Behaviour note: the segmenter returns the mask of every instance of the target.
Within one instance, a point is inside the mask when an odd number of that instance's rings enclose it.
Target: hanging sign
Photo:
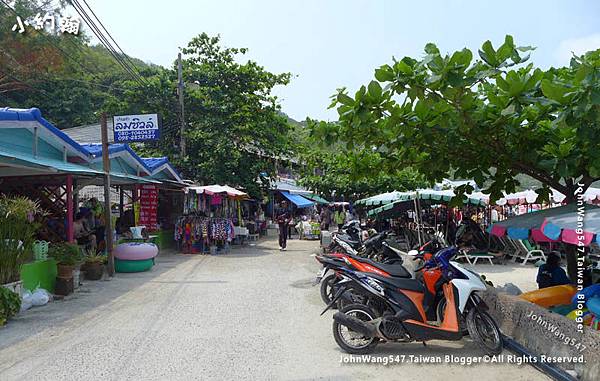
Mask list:
[[[140,192],[139,203],[140,204],[139,219],[138,226],[145,226],[148,231],[153,231],[157,230],[158,192],[156,185],[139,185]]]
[[[153,140],[158,140],[160,136],[157,114],[146,114],[142,115],[137,115],[113,116],[114,142],[131,142]]]

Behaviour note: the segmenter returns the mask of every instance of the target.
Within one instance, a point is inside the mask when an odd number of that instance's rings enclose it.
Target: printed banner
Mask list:
[[[140,192],[139,205],[140,203],[139,222],[139,226],[145,226],[148,231],[153,231],[157,230],[158,191],[158,188],[154,185],[139,185]]]

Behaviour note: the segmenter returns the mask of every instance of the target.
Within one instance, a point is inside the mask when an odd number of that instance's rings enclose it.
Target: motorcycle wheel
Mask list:
[[[323,301],[328,306],[336,292],[335,284],[338,280],[336,274],[330,274],[321,281],[320,292],[321,297]]]
[[[333,323],[333,335],[336,342],[341,349],[350,354],[367,354],[372,352],[378,344],[380,338],[368,338],[359,333],[353,331],[347,327],[340,324],[334,320]],[[377,316],[369,307],[359,304],[350,304],[340,311],[340,312],[364,321],[371,321]]]
[[[480,311],[476,308],[472,308],[467,315],[466,320],[467,329],[471,338],[486,354],[491,356],[501,354],[503,347],[503,340],[499,329],[493,318],[486,311]]]

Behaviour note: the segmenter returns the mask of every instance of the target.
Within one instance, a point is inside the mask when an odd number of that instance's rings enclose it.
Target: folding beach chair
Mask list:
[[[524,265],[531,260],[536,261],[541,259],[546,261],[546,255],[541,249],[530,249],[531,245],[528,240],[526,245],[524,241],[526,240],[513,240],[517,245],[521,247],[522,252],[526,253],[523,261],[520,265]],[[529,248],[527,245],[529,243]]]
[[[468,264],[472,265],[476,265],[479,259],[488,260],[490,265],[494,265],[493,260],[495,256],[486,252],[471,251],[471,253],[465,249],[460,249],[455,257],[455,260],[464,259]]]

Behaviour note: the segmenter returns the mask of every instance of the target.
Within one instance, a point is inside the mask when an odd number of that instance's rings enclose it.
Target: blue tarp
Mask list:
[[[314,202],[311,201],[299,195],[293,194],[287,193],[289,192],[282,192],[280,193],[295,205],[295,206],[299,208],[303,208],[310,207],[314,205]]]

